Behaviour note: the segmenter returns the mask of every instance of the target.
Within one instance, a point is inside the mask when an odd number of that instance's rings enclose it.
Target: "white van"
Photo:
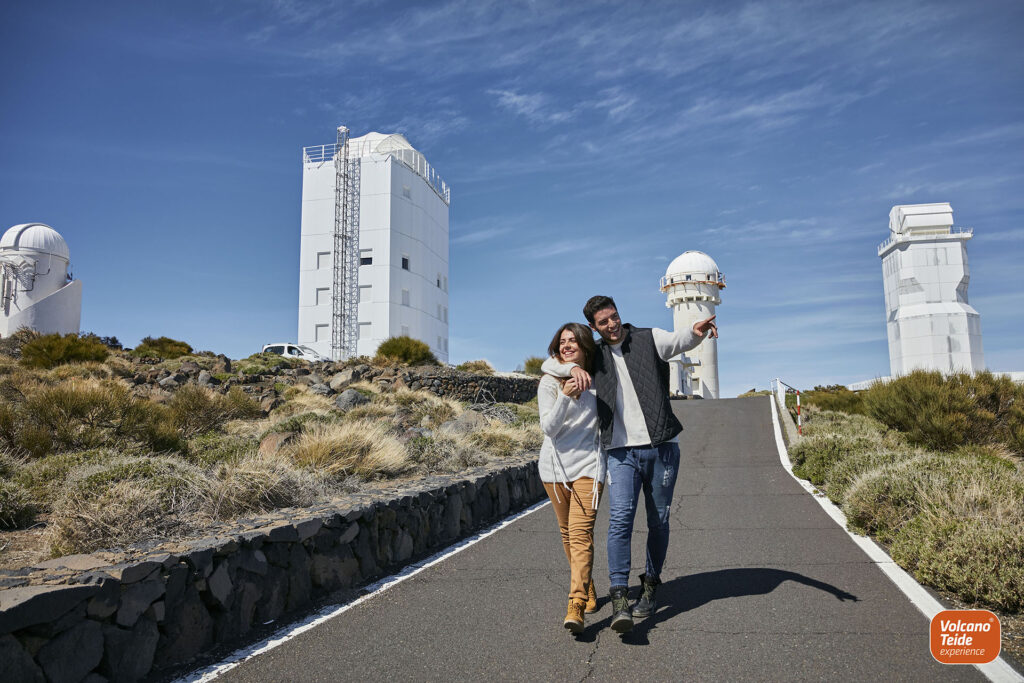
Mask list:
[[[261,352],[268,353],[273,353],[290,358],[295,358],[305,360],[312,362],[329,362],[331,359],[317,352],[309,347],[291,343],[272,343],[264,346]]]

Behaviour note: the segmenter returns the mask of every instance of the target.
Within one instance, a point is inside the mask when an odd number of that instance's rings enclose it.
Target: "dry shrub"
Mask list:
[[[281,458],[265,457],[251,452],[236,462],[220,465],[213,470],[213,479],[206,506],[207,514],[216,519],[225,519],[244,514],[267,511],[285,507],[308,506],[325,495],[325,488],[316,476],[309,472],[295,467]]]
[[[385,419],[390,420],[394,419],[396,415],[396,409],[394,405],[390,403],[382,401],[372,401],[372,402],[359,405],[351,409],[344,414],[346,420],[351,421],[373,421]]]
[[[58,365],[47,372],[48,378],[56,382],[71,379],[112,379],[115,375],[111,367],[104,363],[92,361],[79,363]]]
[[[274,419],[270,422],[268,427],[261,433],[260,439],[272,433],[295,432],[301,432],[308,428],[311,424],[326,424],[338,421],[337,417],[331,413],[311,411],[288,417]]]
[[[426,437],[415,437],[407,443],[410,459],[430,472],[444,472],[453,473],[486,463],[488,459],[478,448],[457,434],[444,433]]]
[[[288,449],[293,462],[332,479],[340,479],[354,475],[364,479],[395,476],[407,471],[411,465],[403,446],[390,432],[387,425],[368,421],[348,421],[338,424],[316,425],[302,434],[293,447]]]
[[[21,363],[29,367],[47,369],[63,364],[85,362],[89,361],[102,362],[109,356],[109,350],[101,342],[72,333],[67,335],[53,334],[41,335],[23,344],[21,348]]]
[[[225,396],[207,388],[192,384],[187,384],[175,392],[168,404],[173,420],[183,436],[187,438],[192,436],[219,428],[228,420],[258,417],[261,413],[260,406],[238,387],[232,387]]]
[[[258,447],[258,442],[254,437],[235,434],[228,434],[217,431],[209,431],[190,438],[187,443],[187,460],[204,467],[209,467],[224,463],[234,462],[242,458],[250,451]]]
[[[37,510],[31,495],[19,482],[4,479],[0,479],[0,529],[13,529],[22,528],[29,525],[34,521]]]
[[[277,408],[273,412],[275,416],[287,417],[309,412],[315,412],[328,413],[336,410],[336,406],[330,398],[312,393],[307,386],[297,385],[289,388],[284,397],[285,403]]]
[[[543,442],[543,434],[540,429],[539,425],[509,425],[498,423],[490,423],[482,428],[468,434],[468,438],[471,443],[498,457],[504,457],[516,455],[524,452],[538,450]]]
[[[17,471],[17,480],[30,491],[34,499],[48,506],[61,496],[70,472],[83,465],[98,465],[116,460],[124,456],[124,452],[108,448],[99,448],[82,451],[54,454],[29,460]]]
[[[208,483],[201,470],[178,459],[169,457],[123,457],[101,465],[83,466],[72,473],[62,497],[55,507],[45,534],[53,556],[124,546],[140,540],[186,532],[198,526],[202,521],[198,514],[208,496]]]
[[[495,370],[489,362],[481,359],[464,362],[456,366],[456,370],[483,376],[494,376]]]
[[[455,400],[439,397],[431,392],[424,390],[410,390],[406,388],[400,388],[392,392],[382,393],[374,398],[374,403],[396,405],[400,410],[399,418],[407,423],[427,427],[436,427],[456,417],[464,411],[461,404]]]
[[[117,381],[71,380],[55,386],[40,388],[25,400],[21,412],[26,428],[35,426],[49,435],[53,450],[76,450],[132,442],[142,443],[157,451],[180,449],[182,445],[171,414],[167,408],[158,404],[133,397],[127,387]]]
[[[0,355],[6,356],[10,358],[17,359],[21,358],[21,350],[25,344],[41,336],[38,332],[26,326],[22,326],[13,333],[5,337],[0,337]]]
[[[801,405],[814,405],[822,410],[835,411],[850,414],[865,414],[865,408],[862,394],[852,391],[841,385],[832,385],[828,386],[817,386],[812,390],[801,392]]]

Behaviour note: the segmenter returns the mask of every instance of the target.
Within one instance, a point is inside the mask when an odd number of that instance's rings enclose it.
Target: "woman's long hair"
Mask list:
[[[597,351],[590,328],[582,324],[574,322],[564,323],[557,331],[547,349],[551,357],[560,358],[559,346],[562,333],[567,329],[574,334],[582,356],[582,362],[578,363],[586,372],[592,372],[593,364]]]

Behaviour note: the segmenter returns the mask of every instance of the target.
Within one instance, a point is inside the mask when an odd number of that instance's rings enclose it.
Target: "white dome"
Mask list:
[[[686,251],[671,262],[666,271],[666,278],[686,274],[702,274],[701,280],[707,275],[711,275],[711,279],[718,279],[717,274],[720,272],[716,263],[711,257],[701,251]]]
[[[8,253],[12,251],[33,251],[45,254],[58,256],[69,261],[69,250],[66,242],[57,231],[46,225],[38,223],[28,223],[14,226],[7,230],[0,240],[0,254]]]

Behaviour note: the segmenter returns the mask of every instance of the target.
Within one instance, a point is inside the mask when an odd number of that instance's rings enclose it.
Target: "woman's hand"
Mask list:
[[[582,392],[576,379],[572,378],[565,381],[562,385],[562,392],[567,396],[574,399],[578,399]]]

